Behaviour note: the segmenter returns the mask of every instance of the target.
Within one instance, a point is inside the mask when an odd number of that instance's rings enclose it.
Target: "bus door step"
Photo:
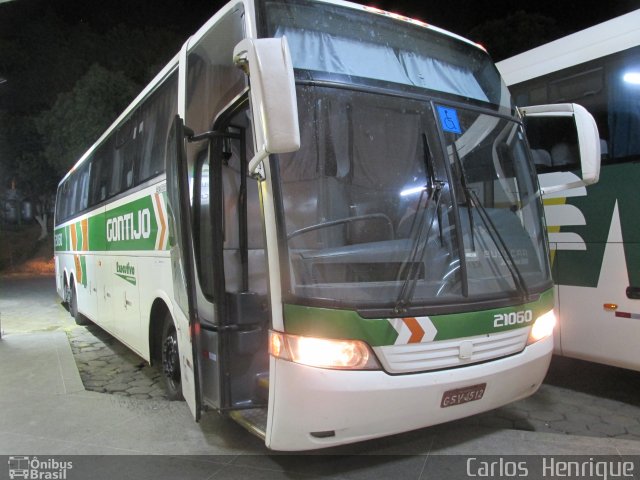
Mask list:
[[[266,437],[267,415],[268,409],[266,408],[257,408],[237,410],[231,411],[229,414],[230,417],[251,433],[262,439]]]

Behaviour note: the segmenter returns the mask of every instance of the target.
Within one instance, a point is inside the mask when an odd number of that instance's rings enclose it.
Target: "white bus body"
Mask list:
[[[232,417],[263,438],[270,449],[289,450],[321,448],[415,429],[489,410],[536,392],[547,370],[553,343],[553,290],[540,194],[521,124],[502,79],[484,51],[473,43],[411,19],[347,2],[247,0],[230,2],[186,42],[180,52],[61,181],[58,193],[55,236],[57,289],[79,323],[94,321],[148,361],[161,362],[170,398],[184,397],[197,421],[206,407]],[[572,106],[545,107],[540,115],[574,115]]]
[[[640,287],[639,224],[637,219],[640,143],[640,9],[629,13],[507,59],[497,64],[513,95],[515,103],[521,106],[533,103],[574,102],[586,108],[594,117],[599,128],[602,159],[601,177],[597,185],[568,190],[545,197],[545,210],[552,253],[557,308],[559,312],[559,328],[555,337],[555,351],[562,355],[640,371],[640,358],[637,354],[636,340],[640,334]],[[552,172],[556,167],[546,162],[541,171]]]

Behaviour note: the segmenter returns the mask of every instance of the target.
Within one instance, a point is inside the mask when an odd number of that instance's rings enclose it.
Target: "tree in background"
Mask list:
[[[559,37],[561,33],[554,19],[545,16],[537,13],[528,13],[524,11],[520,11],[503,18],[485,21],[470,30],[469,34],[472,39],[487,48],[494,61],[499,61],[548,42]]]
[[[104,24],[97,28],[85,20],[79,7],[74,10],[79,17],[60,16],[52,5],[38,10],[37,15],[28,16],[29,8],[37,6],[35,1],[20,6],[0,5],[0,15],[15,7],[14,14],[29,17],[29,22],[14,25],[5,17],[0,20],[0,74],[8,81],[0,87],[0,198],[4,190],[14,185],[20,192],[23,199],[31,201],[35,208],[36,218],[46,235],[47,212],[51,212],[53,196],[60,179],[118,116],[141,89],[178,51],[183,37],[170,29],[153,26],[140,27],[129,24]],[[57,8],[67,4],[59,3]]]
[[[139,91],[140,87],[120,72],[113,72],[95,63],[89,69],[85,75],[81,77],[70,92],[60,94],[51,109],[41,113],[36,122],[38,131],[42,138],[43,158],[61,176],[69,170],[81,156],[99,137],[118,116]]]

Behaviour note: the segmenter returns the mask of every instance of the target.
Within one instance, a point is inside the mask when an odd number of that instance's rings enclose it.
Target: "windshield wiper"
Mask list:
[[[480,218],[487,229],[487,231],[498,248],[499,252],[511,274],[518,290],[525,299],[529,294],[524,279],[505,242],[499,231],[491,219],[483,205],[480,202],[476,192],[470,189],[470,193],[473,199],[473,203],[478,209]]]
[[[421,193],[418,202],[418,207],[415,213],[410,229],[410,238],[413,238],[410,253],[407,260],[398,273],[398,279],[407,270],[405,279],[401,288],[393,312],[400,314],[405,312],[409,301],[412,296],[418,281],[420,270],[427,248],[427,243],[436,217],[438,218],[440,241],[443,245],[443,236],[440,208],[441,191],[445,182],[436,179],[426,135],[422,134],[423,156],[427,183]],[[428,227],[424,228],[427,222],[424,214],[435,198],[435,205],[433,213],[429,219]],[[423,204],[424,193],[428,191],[428,196]],[[426,229],[426,234],[423,238]]]
[[[423,160],[425,168],[425,172],[427,175],[428,184],[428,188],[432,189],[435,188],[436,183],[440,183],[440,188],[442,188],[442,182],[436,180],[435,175],[432,158],[427,139],[426,134],[422,133],[423,155]],[[441,213],[439,209],[437,209],[438,223],[439,231],[439,235],[441,246],[444,246],[443,236],[442,217]]]
[[[472,248],[475,252],[473,217],[471,210],[473,206],[477,209],[479,216],[487,231],[509,271],[513,279],[517,290],[524,298],[528,298],[528,291],[525,281],[502,236],[482,204],[476,192],[468,186],[466,175],[454,141],[451,145],[457,167],[468,208],[471,233]]]
[[[445,183],[436,181],[429,195],[423,205],[422,198],[427,188],[422,192],[419,202],[419,207],[415,215],[411,230],[411,235],[413,239],[410,253],[407,261],[399,271],[398,277],[402,277],[403,270],[408,269],[405,279],[399,293],[394,310],[395,313],[405,313],[409,300],[412,296],[419,277],[420,269],[420,265],[423,261],[427,249],[426,247],[433,224],[439,210],[440,201],[441,197],[440,193]],[[435,198],[435,208],[429,220],[427,229],[425,229],[425,211]],[[417,229],[414,227],[417,219]],[[423,240],[423,235],[426,230],[426,234]],[[415,237],[412,233],[416,231]]]

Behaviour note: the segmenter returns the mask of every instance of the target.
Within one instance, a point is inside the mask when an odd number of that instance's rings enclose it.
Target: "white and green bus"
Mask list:
[[[595,118],[599,130],[602,163],[601,178],[597,185],[560,192],[545,197],[545,209],[551,245],[559,322],[555,337],[558,354],[631,369],[640,370],[637,340],[640,336],[640,223],[636,215],[640,200],[640,70],[640,9],[632,12],[500,62],[498,66],[518,105],[553,102],[574,102],[586,108]],[[536,142],[537,168],[546,175],[558,175],[558,170],[579,169],[578,159],[571,156],[572,143],[560,128]],[[529,137],[533,143],[533,129],[528,129]]]
[[[233,418],[264,439],[269,448],[283,450],[315,449],[416,429],[485,411],[534,393],[546,374],[553,345],[553,287],[540,191],[520,117],[494,64],[481,46],[415,20],[343,1],[275,0],[236,0],[226,5],[185,43],[181,51],[59,183],[55,233],[57,288],[78,322],[94,321],[148,361],[161,364],[170,398],[184,397],[197,421],[208,408]],[[575,118],[576,133],[585,144],[598,142],[591,117],[570,105],[531,108],[527,115]],[[599,157],[584,155],[583,184],[597,180]]]

